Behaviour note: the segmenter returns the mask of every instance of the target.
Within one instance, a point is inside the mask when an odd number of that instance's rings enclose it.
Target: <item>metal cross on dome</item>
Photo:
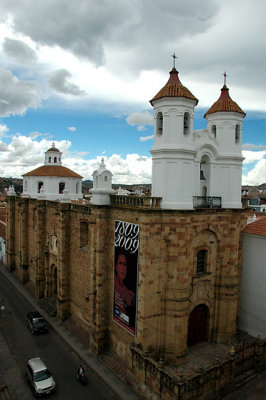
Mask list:
[[[175,53],[172,55],[170,56],[173,57],[173,68],[175,68],[175,59],[179,58],[175,55]]]
[[[224,79],[224,84],[226,87],[226,79],[228,75],[227,76],[226,72],[223,73]]]

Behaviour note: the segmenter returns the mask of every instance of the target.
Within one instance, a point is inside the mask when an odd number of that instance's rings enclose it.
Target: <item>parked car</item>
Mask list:
[[[43,318],[39,312],[35,311],[27,313],[27,324],[29,328],[33,334],[37,333],[41,333],[44,332],[44,333],[48,332],[48,326],[47,321]]]
[[[42,360],[38,357],[31,359],[27,363],[25,375],[26,380],[33,390],[35,398],[47,395],[55,391],[56,385],[51,373],[46,366]]]

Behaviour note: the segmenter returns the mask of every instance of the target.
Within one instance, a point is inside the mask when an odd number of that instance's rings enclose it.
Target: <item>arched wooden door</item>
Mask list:
[[[209,314],[209,310],[207,306],[203,304],[200,304],[194,308],[189,317],[188,325],[188,329],[187,346],[191,346],[196,344],[207,340],[208,328]]]

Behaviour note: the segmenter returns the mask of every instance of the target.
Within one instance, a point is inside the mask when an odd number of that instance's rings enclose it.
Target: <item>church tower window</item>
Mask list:
[[[64,189],[65,189],[65,183],[64,182],[60,182],[59,185],[59,194],[62,194]]]
[[[38,183],[38,193],[40,193],[40,191],[43,185],[43,182],[41,181],[39,182]]]
[[[156,131],[157,135],[162,135],[163,133],[163,116],[162,112],[158,112],[156,120],[156,129],[157,127]]]
[[[202,274],[206,272],[207,260],[207,250],[199,250],[197,254],[197,268],[196,272],[198,276],[199,275]]]
[[[49,157],[49,163],[51,163],[51,157]]]
[[[54,163],[58,162],[57,161],[57,157],[54,157]]]
[[[185,112],[184,117],[184,121],[183,126],[184,130],[183,131],[184,135],[188,135],[189,134],[190,126],[190,114],[187,112]]]
[[[216,125],[212,125],[211,128],[211,132],[216,139]]]
[[[238,144],[240,140],[240,126],[237,124],[235,128],[235,143]]]

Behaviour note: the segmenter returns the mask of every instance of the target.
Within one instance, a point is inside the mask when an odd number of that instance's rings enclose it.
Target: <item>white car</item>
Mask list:
[[[33,390],[35,397],[40,397],[52,393],[55,389],[56,385],[51,373],[46,366],[42,360],[38,357],[31,359],[27,363],[25,375],[26,380],[29,384]]]

